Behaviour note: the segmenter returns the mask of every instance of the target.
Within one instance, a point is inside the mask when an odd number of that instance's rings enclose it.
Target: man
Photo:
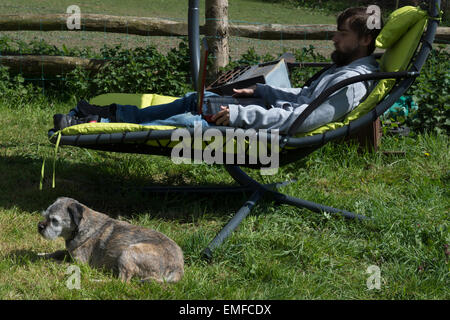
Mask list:
[[[286,132],[295,120],[312,101],[316,98],[327,88],[341,81],[351,77],[378,71],[378,65],[372,54],[375,48],[375,41],[380,29],[369,29],[367,22],[370,16],[365,8],[349,8],[340,14],[337,20],[337,30],[332,39],[336,50],[330,55],[335,64],[321,75],[307,87],[290,89],[278,88],[263,84],[258,84],[254,87],[250,88],[235,90],[234,96],[253,96],[261,98],[265,101],[265,106],[253,105],[244,106],[233,104],[221,107],[221,111],[214,115],[211,120],[217,125],[245,128],[264,129],[278,129],[282,133]],[[134,106],[111,105],[107,107],[92,106],[84,102],[79,104],[69,115],[54,115],[54,121],[55,129],[61,129],[70,125],[99,120],[103,122],[127,122],[148,125],[164,125],[193,126],[195,121],[201,121],[204,126],[210,126],[196,111],[195,93],[188,93],[182,98],[178,99],[172,103],[141,109]],[[326,124],[341,119],[361,102],[373,87],[373,81],[366,81],[353,84],[343,88],[332,95],[318,108],[310,114],[300,127],[297,132],[307,132]],[[206,92],[205,98],[214,94]]]

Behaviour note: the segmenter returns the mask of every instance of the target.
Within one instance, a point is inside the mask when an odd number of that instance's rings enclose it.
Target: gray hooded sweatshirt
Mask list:
[[[263,84],[257,84],[254,95],[265,100],[267,107],[255,105],[244,106],[233,104],[229,104],[230,120],[230,126],[243,128],[266,129],[277,129],[282,133],[286,133],[295,120],[311,102],[315,99],[326,89],[341,81],[354,76],[372,73],[379,70],[378,63],[372,55],[354,61],[347,65],[339,67],[335,65],[326,71],[308,87],[298,88],[278,88]],[[329,98],[307,117],[297,132],[308,132],[328,123],[341,120],[363,100],[373,87],[375,81],[364,81],[347,86],[332,94]]]

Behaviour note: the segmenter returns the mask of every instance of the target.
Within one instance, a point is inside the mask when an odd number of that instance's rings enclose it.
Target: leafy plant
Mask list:
[[[85,97],[111,92],[125,92],[129,93],[148,92],[157,92],[161,94],[177,96],[189,91],[190,87],[189,74],[189,57],[186,43],[182,42],[177,49],[172,49],[166,56],[158,52],[155,46],[141,47],[133,49],[124,49],[120,45],[112,48],[104,46],[101,51],[103,58],[108,61],[104,67],[97,73],[91,76],[86,71],[79,69],[73,71],[66,76],[66,83],[68,90],[74,94]]]
[[[408,117],[406,121],[409,126],[414,130],[419,131],[434,131],[440,133],[444,133],[448,134],[450,131],[450,66],[450,55],[442,45],[436,49],[433,49],[427,61],[424,66],[420,75],[407,93],[413,96],[414,101],[418,104],[419,108]]]

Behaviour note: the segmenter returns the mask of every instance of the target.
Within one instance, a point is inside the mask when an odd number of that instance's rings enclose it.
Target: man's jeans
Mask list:
[[[116,118],[116,122],[134,123],[144,125],[164,125],[171,126],[194,127],[194,122],[201,121],[203,127],[207,127],[211,125],[205,120],[201,116],[197,111],[197,97],[196,92],[189,92],[181,98],[167,104],[151,106],[141,109],[135,106],[129,105],[121,105],[117,104]],[[204,97],[217,96],[216,94],[206,91]],[[108,119],[102,119],[102,122],[109,122]]]

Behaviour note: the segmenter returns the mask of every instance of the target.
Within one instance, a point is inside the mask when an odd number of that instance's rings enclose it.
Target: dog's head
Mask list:
[[[85,210],[84,206],[72,198],[60,197],[42,213],[45,218],[45,220],[38,223],[38,232],[46,239],[52,240],[60,236],[67,240],[71,238],[76,231],[83,217],[83,213]]]

